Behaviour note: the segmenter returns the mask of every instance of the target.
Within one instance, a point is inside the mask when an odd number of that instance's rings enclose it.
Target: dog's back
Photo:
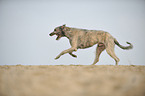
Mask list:
[[[78,48],[82,49],[90,47],[98,43],[99,42],[100,42],[104,43],[105,39],[105,35],[107,32],[100,30],[90,30],[84,29],[74,28],[70,28],[71,33],[68,33],[72,35],[69,35],[73,37],[68,39],[72,39],[75,38],[78,40],[74,41],[77,43],[78,47]]]

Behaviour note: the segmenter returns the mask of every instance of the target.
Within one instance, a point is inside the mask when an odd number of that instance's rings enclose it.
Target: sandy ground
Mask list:
[[[6,66],[0,66],[0,96],[145,96],[145,66],[133,66],[135,65],[126,66],[100,65],[92,66],[70,65],[66,66],[62,65],[56,66],[49,66],[45,65],[35,66],[24,66],[20,65],[12,66],[4,65]]]

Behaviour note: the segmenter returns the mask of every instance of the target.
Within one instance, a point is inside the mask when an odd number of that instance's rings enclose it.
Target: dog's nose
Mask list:
[[[53,33],[48,34],[51,36],[52,36],[55,34]]]

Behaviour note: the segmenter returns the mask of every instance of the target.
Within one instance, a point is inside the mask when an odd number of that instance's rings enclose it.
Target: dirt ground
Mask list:
[[[48,65],[50,66],[44,65],[36,66],[26,65],[28,66],[18,65],[13,66],[3,65],[5,66],[0,66],[0,96],[145,96],[145,66],[138,66],[132,65],[128,66],[122,65],[123,66],[103,65],[87,65],[60,65],[56,66]]]

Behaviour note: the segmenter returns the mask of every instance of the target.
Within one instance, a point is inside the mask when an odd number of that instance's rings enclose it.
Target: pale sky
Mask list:
[[[71,47],[67,38],[62,38],[58,41],[55,40],[56,36],[51,37],[47,35],[52,32],[55,27],[65,24],[69,27],[83,28],[88,29],[99,30],[103,30],[108,32],[114,36],[123,46],[127,45],[125,41],[131,42],[135,47],[131,50],[123,50],[116,46],[115,47],[115,53],[120,59],[119,65],[128,65],[132,64],[137,65],[145,65],[145,42],[144,44],[145,38],[145,0],[71,0],[73,1],[67,0],[0,0],[0,65],[14,65],[18,64],[29,65],[61,65],[59,64],[67,65],[74,64],[89,65],[93,63],[95,56],[96,45],[90,48],[86,49],[80,49],[76,52],[73,53],[79,57],[74,58],[67,54],[63,55],[60,59],[54,60],[55,57],[62,51]],[[114,60],[104,51],[100,57],[100,61],[95,65],[115,65]]]

